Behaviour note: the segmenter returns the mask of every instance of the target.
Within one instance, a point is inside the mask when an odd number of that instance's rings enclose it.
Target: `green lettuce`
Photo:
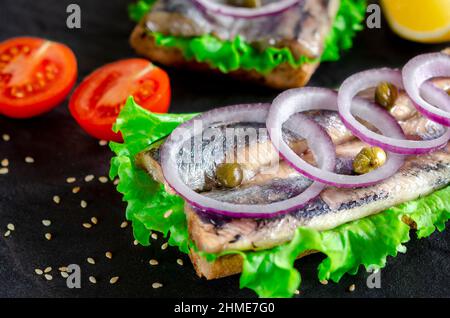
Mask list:
[[[443,232],[446,221],[450,219],[450,186],[420,199],[402,204],[375,215],[344,224],[334,229],[321,232],[307,228],[299,228],[290,242],[269,250],[249,252],[232,251],[225,254],[240,254],[243,259],[243,268],[240,280],[240,287],[253,289],[260,297],[291,297],[299,287],[301,280],[300,274],[294,265],[297,256],[311,250],[319,251],[327,256],[318,266],[318,278],[322,280],[329,279],[337,283],[345,273],[355,275],[362,266],[367,269],[383,268],[389,256],[393,257],[406,250],[404,244],[410,240],[410,227],[403,222],[405,217],[414,222],[418,238],[430,236],[436,229]],[[189,238],[185,216],[183,210],[184,202],[179,196],[169,194],[145,172],[137,167],[134,162],[136,154],[144,150],[159,145],[162,139],[171,133],[174,127],[196,115],[155,114],[141,108],[130,98],[121,112],[115,126],[115,131],[120,131],[125,139],[123,144],[111,143],[111,148],[116,155],[111,162],[110,178],[119,177],[118,191],[123,194],[124,199],[127,203],[126,218],[132,222],[135,237],[142,245],[149,245],[150,231],[158,231],[169,237],[169,244],[178,247],[184,253],[195,247]],[[203,254],[210,262],[222,255]],[[169,210],[171,215],[166,217]]]
[[[209,34],[190,38],[153,33],[156,44],[161,46],[178,48],[182,51],[186,59],[190,60],[194,59],[199,62],[205,62],[225,73],[239,69],[255,70],[263,74],[268,73],[281,64],[288,63],[295,68],[307,63],[311,63],[319,60],[303,56],[295,58],[289,48],[282,48],[270,47],[262,51],[255,48],[239,36],[231,41],[223,41]],[[356,32],[363,29],[362,22],[365,16],[366,0],[341,0],[341,4],[332,27],[325,40],[324,51],[320,59],[322,61],[335,61],[339,59],[342,51],[352,48],[352,42]],[[135,21],[140,21],[150,9],[155,0],[141,0],[131,6],[129,12],[131,18]]]

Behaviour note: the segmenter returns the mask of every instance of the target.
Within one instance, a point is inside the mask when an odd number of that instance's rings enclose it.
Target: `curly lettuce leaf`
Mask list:
[[[244,260],[240,283],[241,288],[250,288],[262,297],[291,297],[299,287],[301,280],[300,274],[294,265],[298,255],[313,250],[322,252],[326,257],[318,266],[318,276],[319,280],[330,279],[337,282],[347,273],[355,275],[362,266],[367,269],[383,268],[389,256],[394,257],[400,252],[406,252],[404,244],[409,241],[410,227],[403,222],[405,217],[414,222],[418,237],[427,237],[437,229],[441,232],[450,218],[450,186],[423,198],[405,203],[375,215],[344,224],[334,229],[320,232],[309,228],[299,228],[291,242],[272,249],[252,252],[229,251],[224,254],[240,254]],[[196,115],[155,114],[141,108],[130,98],[120,114],[115,127],[115,131],[121,131],[124,138],[124,144],[111,143],[111,148],[116,154],[111,163],[110,178],[119,177],[118,191],[122,193],[128,204],[126,214],[128,219],[132,222],[135,237],[142,245],[148,245],[151,231],[158,231],[169,237],[170,245],[179,247],[186,254],[190,248],[195,248],[189,240],[186,221],[183,209],[184,203],[180,197],[168,193],[146,173],[135,165],[134,158],[140,152],[160,143],[176,126]],[[222,255],[200,253],[209,261],[213,261]],[[168,218],[163,217],[169,210],[173,211]]]
[[[137,2],[133,3],[128,6],[128,11],[130,19],[136,22],[139,22],[151,9],[153,5],[157,0],[138,0]]]
[[[305,63],[312,63],[318,60],[303,56],[296,58],[288,48],[282,48],[270,47],[262,51],[255,48],[239,36],[231,41],[223,41],[211,35],[207,34],[201,36],[189,38],[177,36],[166,35],[159,33],[152,33],[155,39],[156,44],[161,46],[178,48],[182,51],[186,59],[201,62],[205,62],[225,73],[240,69],[255,70],[263,74],[267,74],[281,64],[287,63],[294,67],[299,67]],[[335,61],[339,59],[342,51],[350,49],[356,32],[363,29],[363,24],[366,8],[366,0],[341,0],[341,4],[331,29],[325,40],[323,53],[320,59],[322,61]],[[137,22],[150,10],[149,0],[139,0],[130,11],[130,17]],[[144,13],[142,8],[148,8]]]

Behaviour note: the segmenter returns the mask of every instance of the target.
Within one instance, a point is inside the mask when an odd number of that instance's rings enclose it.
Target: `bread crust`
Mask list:
[[[212,71],[216,73],[221,73],[219,70],[211,68],[208,63],[193,61],[189,61],[185,59],[181,51],[176,48],[157,46],[153,37],[146,32],[145,28],[142,24],[138,24],[135,28],[130,38],[130,43],[137,53],[148,58],[152,61],[168,66],[172,66],[200,71]],[[250,81],[277,89],[286,89],[305,86],[320,63],[316,62],[314,63],[305,63],[299,67],[294,68],[288,63],[281,64],[267,74],[262,74],[254,70],[245,70],[241,69],[227,73],[229,75],[237,79]]]

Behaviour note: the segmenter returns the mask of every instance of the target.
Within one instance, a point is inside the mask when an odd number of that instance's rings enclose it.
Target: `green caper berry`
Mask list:
[[[219,183],[223,186],[229,188],[233,188],[238,186],[242,183],[243,177],[243,171],[241,167],[238,163],[224,163],[218,165],[216,171],[216,177]]]
[[[398,89],[396,86],[391,83],[387,82],[382,82],[377,86],[375,94],[375,100],[379,105],[388,110],[389,110],[394,106],[395,102],[397,99],[399,94]]]
[[[446,91],[449,96],[450,96],[450,89],[449,87]]]
[[[244,7],[253,8],[260,7],[261,5],[261,1],[259,0],[228,0],[228,3],[231,5]]]
[[[387,158],[384,150],[378,147],[364,147],[358,154],[355,158],[353,162],[353,168],[355,173],[360,174],[364,174],[369,172],[380,167],[385,163]]]

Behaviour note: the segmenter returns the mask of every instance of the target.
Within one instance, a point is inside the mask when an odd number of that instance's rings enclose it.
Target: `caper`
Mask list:
[[[353,168],[355,173],[360,174],[364,174],[369,172],[381,166],[385,163],[387,158],[386,154],[384,150],[378,147],[365,147],[358,153],[353,162]]]
[[[227,0],[228,4],[236,6],[246,7],[253,8],[260,7],[261,5],[261,0]]]
[[[399,94],[398,89],[396,86],[391,83],[387,82],[382,82],[377,86],[375,94],[375,100],[379,105],[388,110],[390,110],[394,105]]]
[[[450,96],[450,89],[449,87],[446,91],[449,96]]]
[[[241,167],[238,163],[224,163],[218,165],[216,171],[216,177],[219,183],[223,186],[229,188],[233,188],[238,186],[242,183],[243,177],[243,171]]]

